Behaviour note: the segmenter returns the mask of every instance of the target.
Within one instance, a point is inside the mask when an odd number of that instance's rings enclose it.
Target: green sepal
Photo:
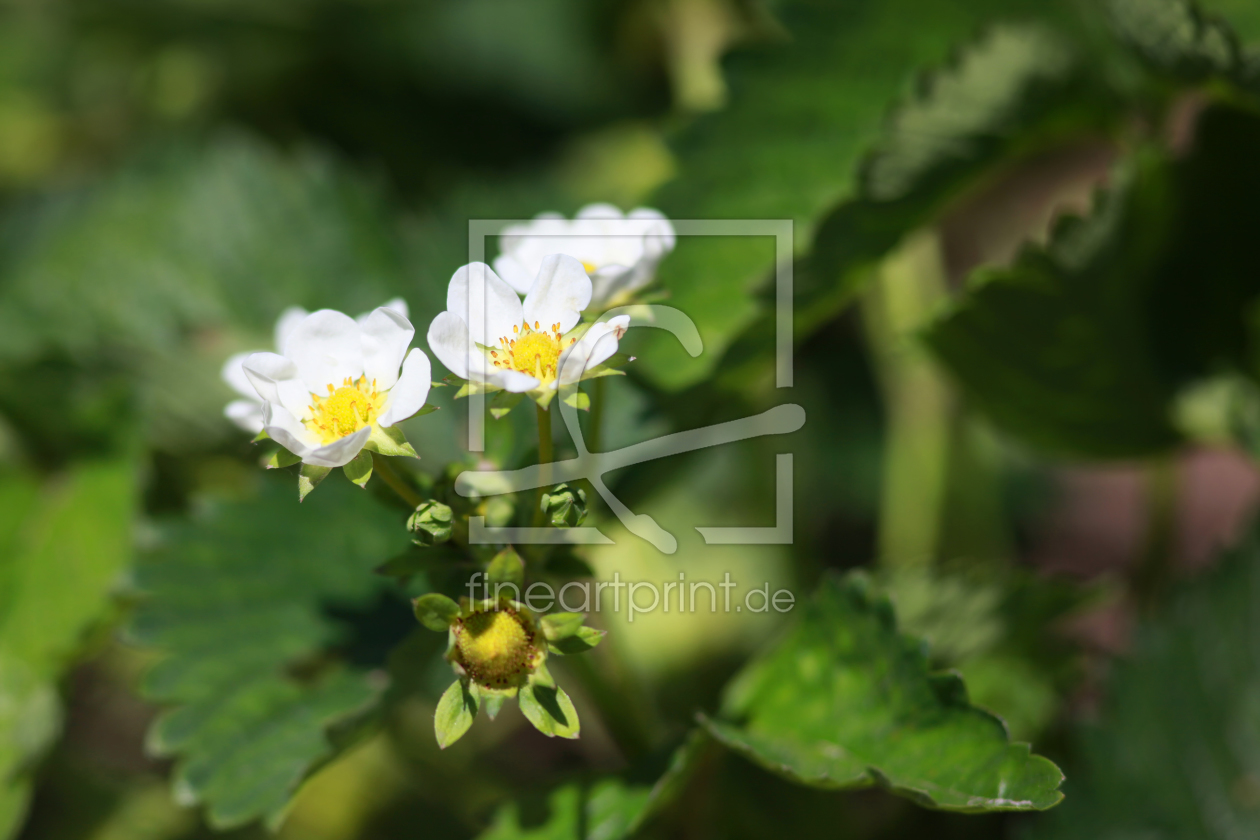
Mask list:
[[[505,416],[523,400],[525,394],[501,391],[493,400],[489,410],[494,419],[500,419]]]
[[[465,734],[472,724],[478,710],[478,700],[464,680],[456,680],[443,694],[437,706],[434,718],[435,734],[440,748],[444,749],[452,744]]]
[[[528,681],[531,685],[553,689],[558,688],[554,678],[550,673],[544,661],[540,661],[529,676]]]
[[[520,556],[509,546],[496,555],[490,562],[487,568],[486,575],[487,583],[493,588],[496,584],[511,585],[515,587],[517,592],[520,592],[524,584],[524,563]]]
[[[437,593],[429,593],[414,599],[413,604],[413,609],[417,619],[427,628],[439,632],[446,631],[458,618],[460,614],[460,609],[457,603],[444,595]]]
[[[267,431],[264,429],[257,433],[257,434],[251,441],[251,443],[257,443],[271,439]]]
[[[399,424],[386,428],[374,425],[364,448],[382,455],[392,457],[419,457],[407,439]]]
[[[279,469],[286,468],[300,462],[300,457],[293,454],[283,447],[279,447],[274,451],[260,459],[261,465],[266,469]]]
[[[571,655],[585,652],[597,646],[603,639],[607,631],[586,626],[582,626],[572,635],[554,642],[548,641],[547,647],[550,652],[561,655]]]
[[[558,737],[575,739],[579,736],[580,726],[576,710],[567,694],[560,687],[552,688],[531,684],[522,689],[519,694],[519,703],[522,713],[537,730],[549,737]]]
[[[435,500],[427,500],[417,507],[414,513],[408,518],[407,527],[413,536],[413,543],[423,547],[431,547],[448,541],[452,535],[454,514],[450,507]]]
[[[360,487],[365,488],[371,477],[373,469],[371,453],[362,449],[356,457],[342,468],[345,475],[350,481]]]
[[[597,378],[612,375],[625,375],[625,371],[619,369],[636,358],[623,354],[614,354],[602,363],[584,372],[582,380]]]
[[[318,486],[330,472],[332,468],[312,465],[304,463],[300,469],[298,481],[299,487],[299,501],[304,500],[308,494]]]
[[[477,686],[476,688],[480,701],[490,720],[494,720],[506,702],[517,694],[517,688],[500,690]]]
[[[570,637],[579,632],[583,625],[585,617],[582,613],[571,612],[550,613],[541,618],[541,623],[544,635],[549,642],[555,642]]]
[[[589,411],[591,403],[589,395],[575,388],[563,398],[563,402],[567,405],[579,410]]]

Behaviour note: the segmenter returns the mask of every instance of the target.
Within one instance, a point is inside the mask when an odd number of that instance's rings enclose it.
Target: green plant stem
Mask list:
[[[595,453],[602,452],[602,429],[605,395],[606,377],[598,377],[591,381],[591,400],[589,424],[589,430],[586,443],[589,451]]]
[[[538,427],[539,445],[539,465],[549,465],[554,459],[554,451],[552,435],[552,419],[549,411],[540,406],[536,405],[536,414]],[[536,495],[533,521],[536,526],[541,526],[543,522],[542,500],[549,483],[545,479],[538,488]]]
[[[377,453],[372,452],[373,471],[406,503],[413,509],[424,503],[422,497],[406,483],[402,477],[393,469],[386,458]]]

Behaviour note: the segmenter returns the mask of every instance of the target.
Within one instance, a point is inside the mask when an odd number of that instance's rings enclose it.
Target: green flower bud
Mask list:
[[[587,514],[586,495],[582,489],[570,487],[566,484],[561,484],[542,496],[541,508],[553,527],[577,527],[583,522]]]
[[[449,506],[433,500],[428,500],[417,507],[415,511],[409,518],[407,524],[408,529],[413,535],[413,543],[422,546],[434,546],[445,542],[451,538],[453,519],[453,512]]]

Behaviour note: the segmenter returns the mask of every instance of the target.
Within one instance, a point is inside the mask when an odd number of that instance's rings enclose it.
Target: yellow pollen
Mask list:
[[[473,679],[480,684],[498,688],[503,688],[521,681],[531,670],[538,652],[534,645],[534,638],[513,610],[500,609],[476,613],[461,620],[456,627],[456,644],[461,664]]]
[[[559,324],[554,324],[551,332],[531,329],[526,324],[523,334],[514,329],[519,337],[515,339],[502,338],[497,351],[491,349],[492,359],[496,366],[519,371],[535,377],[544,383],[556,379],[559,358],[564,346],[563,339],[559,332]],[[500,353],[505,354],[507,359],[500,359]]]
[[[303,421],[307,428],[316,434],[323,444],[327,444],[374,424],[385,405],[386,395],[377,391],[375,380],[370,383],[363,376],[356,381],[346,378],[340,388],[330,383],[327,387],[329,395],[325,397],[312,393],[311,418]]]

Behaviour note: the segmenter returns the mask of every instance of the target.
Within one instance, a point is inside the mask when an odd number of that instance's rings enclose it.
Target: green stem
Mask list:
[[[374,472],[406,503],[413,509],[421,505],[424,501],[420,495],[410,487],[388,462],[386,458],[373,451],[372,456]]]
[[[604,408],[606,377],[597,377],[592,382],[591,400],[587,446],[588,450],[593,453],[602,452],[602,428]]]
[[[540,406],[536,405],[536,412],[539,440],[539,465],[550,464],[554,459],[554,451],[552,435],[552,419],[549,411]],[[534,511],[534,526],[541,526],[543,522],[542,499],[550,483],[544,480],[537,489]]]

